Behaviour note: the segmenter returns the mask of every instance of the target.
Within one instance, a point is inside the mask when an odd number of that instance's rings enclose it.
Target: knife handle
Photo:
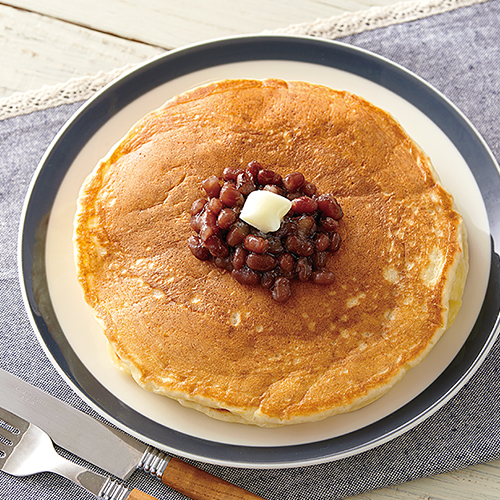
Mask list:
[[[156,497],[153,497],[137,489],[132,489],[129,494],[126,498],[126,500],[157,500]]]
[[[193,500],[264,500],[263,498],[247,491],[222,479],[212,475],[172,456],[161,478],[162,483],[185,495]]]

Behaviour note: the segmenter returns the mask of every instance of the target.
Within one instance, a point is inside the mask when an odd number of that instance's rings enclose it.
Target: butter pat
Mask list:
[[[284,197],[268,191],[262,190],[257,190],[250,193],[247,198],[240,214],[241,219],[264,233],[277,231],[280,227],[282,219],[289,211],[292,205],[291,201]]]

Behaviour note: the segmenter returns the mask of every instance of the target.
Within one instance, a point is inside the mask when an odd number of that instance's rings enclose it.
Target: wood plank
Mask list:
[[[477,465],[458,471],[421,479],[351,497],[352,500],[478,500],[500,500],[500,461]]]
[[[349,9],[367,8],[374,2],[385,4],[392,3],[396,0],[307,0],[296,2],[285,0],[243,0],[237,3],[230,0],[188,0],[184,2],[165,2],[161,0],[144,0],[139,8],[126,0],[43,0],[8,0],[13,7],[0,1],[0,98],[18,91],[25,91],[63,82],[74,77],[89,75],[143,61],[162,52],[161,48],[171,48],[211,38],[273,29],[342,13]]]
[[[0,5],[0,80],[0,98],[9,95],[16,91],[24,91],[64,82],[75,77],[90,75],[141,62],[163,52],[162,49],[108,35],[39,15]]]
[[[169,49],[191,43],[218,37],[257,32],[285,27],[292,24],[314,21],[319,18],[325,18],[342,14],[347,11],[365,10],[373,5],[383,5],[394,4],[398,0],[313,0],[294,2],[287,0],[240,0],[236,2],[232,0],[185,0],[180,2],[157,0],[143,0],[139,3],[132,3],[127,0],[43,0],[8,0],[9,4],[48,16],[131,40],[135,40]]]

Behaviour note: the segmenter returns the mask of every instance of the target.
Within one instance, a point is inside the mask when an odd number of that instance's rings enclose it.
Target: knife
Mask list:
[[[138,468],[150,473],[166,485],[194,500],[263,500],[261,497],[199,469],[175,457],[171,457],[160,451],[100,422],[60,400],[32,386],[4,370],[0,369],[0,405],[44,430],[56,444],[119,478],[126,480]]]

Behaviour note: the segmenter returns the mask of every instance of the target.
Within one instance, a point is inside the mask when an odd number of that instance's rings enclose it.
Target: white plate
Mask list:
[[[232,466],[284,467],[322,462],[354,454],[394,438],[431,414],[453,395],[474,372],[490,347],[496,334],[496,327],[482,334],[475,356],[445,380],[439,390],[430,390],[460,352],[476,322],[487,291],[492,256],[487,208],[467,156],[477,154],[473,149],[481,148],[490,159],[489,169],[496,167],[494,161],[475,131],[447,101],[428,85],[396,65],[366,52],[337,43],[297,37],[239,37],[199,45],[171,53],[136,70],[109,86],[78,112],[51,147],[40,167],[27,203],[26,220],[36,211],[45,177],[59,173],[50,192],[42,195],[52,201],[46,234],[44,270],[46,278],[45,298],[50,297],[52,310],[38,306],[42,320],[34,322],[42,343],[56,366],[77,391],[101,414],[126,431],[162,449],[191,458]],[[358,94],[392,114],[429,155],[444,185],[453,195],[466,224],[469,236],[470,268],[459,317],[423,362],[411,371],[387,394],[369,406],[349,414],[333,416],[321,422],[274,429],[264,429],[214,420],[168,399],[143,390],[128,376],[117,370],[109,359],[104,335],[84,301],[77,281],[73,257],[72,232],[78,192],[85,178],[97,163],[137,120],[176,94],[205,83],[226,78],[268,78],[311,81]],[[439,122],[427,109],[432,99],[442,107],[441,113],[453,111],[453,119]],[[457,126],[475,139],[464,156],[463,143],[455,140]],[[33,246],[28,244],[21,257],[24,268],[32,262]],[[24,239],[28,240],[38,222],[25,223]],[[28,311],[33,312],[33,299],[29,299],[31,283],[26,283]],[[397,414],[399,418],[388,426],[388,417]],[[329,56],[318,63],[318,51]]]

